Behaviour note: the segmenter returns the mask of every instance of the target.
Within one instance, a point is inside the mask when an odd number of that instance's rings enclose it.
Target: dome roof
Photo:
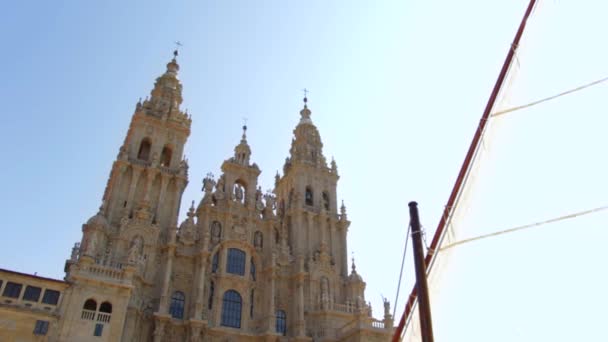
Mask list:
[[[107,218],[105,217],[103,213],[105,209],[105,205],[103,203],[101,207],[100,207],[98,212],[87,221],[87,225],[91,226],[106,227],[109,225]]]
[[[352,264],[352,270],[350,275],[349,276],[349,282],[354,282],[363,283],[363,280],[361,276],[356,272],[356,268],[354,260],[354,258],[353,257]]]

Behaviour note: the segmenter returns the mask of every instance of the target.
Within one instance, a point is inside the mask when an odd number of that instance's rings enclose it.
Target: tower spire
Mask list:
[[[300,112],[301,117],[300,124],[313,124],[311,118],[310,120],[311,111],[308,109],[307,104],[308,100],[307,95],[309,92],[305,87],[303,90],[304,94],[303,103],[304,103],[303,108]]]

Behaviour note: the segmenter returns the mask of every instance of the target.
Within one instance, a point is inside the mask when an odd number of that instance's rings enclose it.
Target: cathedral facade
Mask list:
[[[313,122],[305,99],[282,175],[277,173],[273,191],[264,194],[257,182],[261,169],[252,161],[245,128],[233,155],[223,162],[219,178],[209,174],[203,180],[203,194],[199,204],[192,203],[184,221],[179,224],[178,215],[183,192],[188,182],[188,163],[183,157],[184,146],[190,134],[191,117],[180,109],[183,88],[178,78],[179,66],[175,58],[168,63],[166,72],[157,79],[150,97],[137,103],[125,140],[112,167],[99,212],[84,224],[82,241],[76,245],[65,265],[65,280],[54,280],[0,269],[0,341],[388,341],[393,331],[393,321],[387,301],[382,319],[374,319],[364,296],[365,283],[353,264],[348,269],[347,234],[350,223],[344,206],[337,202],[338,169],[335,161],[326,162],[319,133]]]

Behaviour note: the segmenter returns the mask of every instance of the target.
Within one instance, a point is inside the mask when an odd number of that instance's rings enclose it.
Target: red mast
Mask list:
[[[530,0],[529,4],[511,46],[481,118],[453,188],[440,220],[425,260],[427,274],[435,259],[434,256],[445,233],[447,221],[453,212],[452,209],[460,192],[477,150],[488,120],[507,75],[524,32],[528,20],[536,4],[537,0]],[[414,306],[417,301],[417,293],[415,285],[408,299],[404,313],[394,334],[392,341],[397,342],[400,340],[406,321],[411,314]]]

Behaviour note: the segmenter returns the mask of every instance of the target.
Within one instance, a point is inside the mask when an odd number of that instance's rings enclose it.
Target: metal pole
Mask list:
[[[433,342],[434,340],[433,335],[431,313],[428,289],[426,269],[425,258],[423,249],[420,223],[417,205],[417,202],[410,202],[409,205],[412,240],[416,278],[416,288],[418,293],[419,303],[419,312],[421,328],[422,340],[424,342]]]
[[[448,220],[451,216],[467,174],[471,166],[475,154],[495,103],[505,80],[524,32],[528,20],[538,0],[530,0],[528,6],[508,53],[499,75],[478,125],[477,129],[472,140],[447,203],[432,240],[426,260],[426,264],[430,267],[433,263],[435,254],[439,247],[440,241],[443,237],[446,231]],[[412,290],[403,314],[395,331],[392,341],[396,342],[401,340],[401,336],[405,328],[406,323],[409,319],[417,299],[416,286]]]

